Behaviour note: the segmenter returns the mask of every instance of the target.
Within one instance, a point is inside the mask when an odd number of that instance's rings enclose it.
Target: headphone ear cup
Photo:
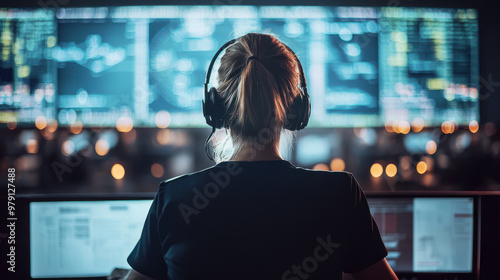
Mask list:
[[[302,109],[302,98],[301,94],[298,94],[294,99],[292,105],[290,109],[287,113],[285,126],[284,127],[289,130],[293,131],[297,130],[299,124],[300,124],[302,117],[301,113]]]
[[[212,111],[212,126],[216,128],[222,128],[224,124],[224,121],[225,111],[223,102],[216,88],[212,87],[210,89],[210,95],[212,99],[212,106],[213,104]]]
[[[302,114],[301,123],[299,128],[297,129],[300,130],[306,127],[308,124],[311,112],[311,107],[310,98],[307,92],[307,88],[304,88],[303,91],[303,96],[302,101],[303,105],[301,107],[303,111]]]
[[[306,127],[308,123],[311,111],[309,95],[307,93],[307,89],[304,87],[300,92],[294,99],[292,104],[291,109],[287,114],[287,119],[284,128],[293,131],[302,129]]]
[[[295,130],[300,130],[303,121],[304,111],[304,102],[302,93],[300,93],[297,97],[297,104],[295,109],[296,115],[296,117]]]
[[[213,126],[214,124],[214,101],[215,99],[214,94],[214,90],[216,93],[216,91],[212,86],[212,88],[204,93],[204,98],[202,102],[202,108],[203,112],[206,122],[209,126]]]

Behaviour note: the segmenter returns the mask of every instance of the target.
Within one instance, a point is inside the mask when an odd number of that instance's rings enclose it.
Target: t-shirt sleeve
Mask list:
[[[157,193],[153,201],[145,221],[140,239],[126,260],[132,268],[142,274],[155,279],[165,279],[167,276],[167,266],[164,260],[164,255],[162,251],[161,242],[158,229],[158,205],[159,193]]]
[[[345,254],[343,271],[349,273],[357,272],[369,267],[387,256],[387,250],[383,242],[376,223],[371,214],[369,208],[366,198],[357,181],[351,173],[351,183],[349,196],[351,209],[351,214],[349,224],[350,225],[347,243],[344,249]]]

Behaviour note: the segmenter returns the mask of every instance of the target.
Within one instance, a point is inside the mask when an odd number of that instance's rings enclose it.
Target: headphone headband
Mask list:
[[[224,50],[230,45],[236,42],[239,39],[232,39],[219,48],[219,49],[215,54],[210,63],[208,68],[204,85],[205,91],[206,93],[208,90],[208,85],[210,81],[211,74],[214,64],[220,53]]]

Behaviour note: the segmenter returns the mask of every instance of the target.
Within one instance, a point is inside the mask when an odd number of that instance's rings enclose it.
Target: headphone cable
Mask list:
[[[207,156],[210,160],[215,162],[215,161],[212,155],[209,151],[209,142],[211,139],[215,131],[215,126],[212,127],[212,132],[210,134],[207,138],[205,142],[205,151]]]

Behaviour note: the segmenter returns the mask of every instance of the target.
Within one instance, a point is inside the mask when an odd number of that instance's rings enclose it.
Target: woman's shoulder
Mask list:
[[[200,185],[204,185],[210,182],[215,181],[219,183],[229,181],[230,177],[237,175],[241,172],[241,167],[231,163],[226,165],[222,166],[215,165],[201,170],[188,173],[181,175],[168,179],[161,181],[158,188],[159,191],[171,191],[180,190],[178,191],[189,189],[195,187],[199,187]]]
[[[300,167],[295,167],[295,169],[302,173],[301,175],[305,177],[323,178],[335,181],[335,182],[351,184],[355,182],[355,177],[352,172],[346,171],[337,171],[319,170],[311,169]]]

